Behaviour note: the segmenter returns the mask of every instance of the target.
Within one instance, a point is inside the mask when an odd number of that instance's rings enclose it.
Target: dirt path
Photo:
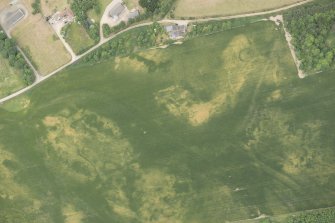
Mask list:
[[[270,20],[275,22],[277,24],[275,25],[280,25],[280,22],[282,25],[285,33],[285,37],[289,47],[291,54],[293,58],[298,71],[298,75],[301,79],[306,77],[306,75],[300,67],[301,66],[301,62],[298,58],[296,54],[296,52],[294,47],[292,44],[292,37],[290,33],[287,30],[284,24],[283,16],[282,15],[278,15],[274,17],[270,17]]]
[[[75,61],[77,57],[77,55],[76,55],[71,47],[65,40],[61,34],[61,31],[64,26],[63,24],[59,23],[55,24],[50,26],[54,29],[54,30],[58,37],[61,41],[68,52],[70,53],[71,57],[71,62]]]
[[[75,57],[72,61],[60,67],[46,76],[36,76],[36,81],[31,85],[12,94],[4,98],[0,99],[0,104],[18,96],[28,91],[37,85],[46,80],[57,73],[74,63],[91,52],[98,48],[105,43],[114,38],[132,29],[140,27],[147,26],[153,24],[153,22],[147,22],[143,23],[129,27],[123,30],[116,34],[109,37],[110,38],[105,38],[101,37],[101,39],[99,43],[84,53]],[[239,15],[222,17],[210,18],[203,19],[185,20],[178,20],[164,19],[157,22],[161,23],[170,23],[187,24],[190,22],[203,22],[215,20],[227,20],[237,18],[249,17],[269,14],[285,10],[313,1],[314,0],[307,0],[302,2],[291,5],[273,10],[255,13],[251,13]],[[29,62],[30,66],[32,64]]]

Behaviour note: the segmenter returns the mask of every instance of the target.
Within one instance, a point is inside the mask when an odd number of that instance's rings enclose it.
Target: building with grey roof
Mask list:
[[[176,39],[183,38],[185,35],[187,30],[187,26],[186,25],[182,25],[174,24],[173,25],[169,25],[165,26],[165,29],[171,39]]]
[[[118,19],[120,15],[124,12],[126,8],[125,7],[123,4],[124,3],[118,3],[114,6],[113,6],[109,12],[109,16],[115,19]]]

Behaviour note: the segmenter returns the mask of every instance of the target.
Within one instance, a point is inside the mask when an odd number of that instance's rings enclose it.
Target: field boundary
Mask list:
[[[320,211],[323,210],[331,209],[335,208],[335,206],[329,206],[331,207],[318,208],[306,210],[302,211],[292,212],[285,214],[276,215],[272,216],[262,215],[258,217],[254,218],[239,220],[230,222],[233,223],[258,223],[254,221],[269,218],[277,218],[283,216],[283,217],[286,216],[288,217],[292,215],[300,214],[306,212]]]
[[[285,38],[287,42],[293,59],[297,68],[299,78],[302,79],[306,77],[306,75],[302,69],[300,68],[301,64],[301,62],[298,58],[296,54],[295,48],[292,44],[292,37],[291,35],[286,28],[285,25],[283,17],[283,15],[278,15],[274,17],[270,17],[270,20],[276,23],[277,26],[281,26],[279,25],[282,24],[284,32],[285,32]]]
[[[224,15],[220,14],[209,16],[175,16],[176,19],[188,18],[201,19],[220,17],[235,16],[246,14],[247,14],[266,13],[270,11],[275,11],[279,9],[281,9],[285,10],[284,8],[290,7],[293,5],[299,4],[303,4],[314,1],[315,0],[301,0],[297,2],[292,4],[286,4],[276,8],[277,7],[270,8],[263,10],[256,11],[252,11],[241,14],[235,13]]]

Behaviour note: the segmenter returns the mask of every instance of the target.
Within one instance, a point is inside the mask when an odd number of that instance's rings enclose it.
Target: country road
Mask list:
[[[97,44],[84,53],[75,57],[72,61],[60,67],[46,76],[40,76],[34,68],[33,69],[36,76],[36,80],[33,84],[14,93],[1,99],[0,100],[0,104],[1,104],[26,92],[59,72],[67,67],[71,65],[80,59],[98,48],[102,45],[114,38],[129,30],[153,24],[153,22],[146,22],[129,27],[123,30],[118,33],[113,35],[108,38],[101,37],[101,41]],[[272,10],[254,13],[250,13],[231,16],[216,17],[210,18],[200,19],[186,20],[182,20],[164,19],[156,22],[161,23],[181,23],[186,24],[190,22],[203,22],[216,20],[217,21],[239,18],[256,16],[270,14],[278,12],[292,8],[312,1],[314,0],[306,0],[304,1],[287,6]],[[28,63],[33,67],[27,57],[25,57]]]

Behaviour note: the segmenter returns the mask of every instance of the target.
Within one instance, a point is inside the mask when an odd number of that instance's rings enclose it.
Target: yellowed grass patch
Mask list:
[[[120,168],[132,159],[133,154],[130,146],[127,140],[123,139],[121,132],[117,125],[110,120],[106,118],[90,112],[82,110],[70,115],[68,111],[62,112],[53,116],[47,116],[41,121],[48,131],[45,139],[43,139],[44,144],[51,146],[55,155],[51,156],[46,155],[51,162],[58,166],[59,172],[79,181],[88,181],[93,179],[98,173],[103,179],[105,171],[111,171]],[[64,161],[60,163],[53,159],[58,157]],[[105,154],[108,147],[112,150],[108,150],[109,156]],[[92,117],[95,121],[93,124],[89,121]],[[99,145],[97,149],[95,145]]]
[[[125,57],[119,58],[121,57],[116,57],[115,60],[115,68],[116,70],[123,69],[131,69],[137,72],[148,72],[148,68],[144,63],[137,60],[138,59],[133,59],[129,57]]]
[[[147,170],[143,172],[136,184],[139,191],[138,192],[141,196],[141,201],[140,216],[141,222],[145,222],[166,223],[170,222],[179,223],[183,222],[182,218],[184,214],[184,209],[179,199],[177,199],[176,193],[174,189],[174,185],[176,180],[174,176],[166,174],[162,171],[154,169],[156,170]]]
[[[8,111],[11,112],[16,112],[24,110],[30,107],[30,101],[29,97],[25,96],[21,96],[21,97],[16,98],[12,100],[6,102],[2,107],[3,108]]]
[[[73,204],[68,204],[62,209],[63,215],[65,218],[65,223],[81,223],[84,218],[85,218],[85,214],[81,211],[76,210],[76,209]]]
[[[281,99],[282,97],[281,90],[278,89],[278,90],[273,91],[269,97],[266,99],[269,101],[276,101]]]
[[[162,50],[158,50],[157,49],[153,50],[149,50],[140,52],[138,54],[142,57],[148,60],[153,61],[156,63],[161,63],[167,60],[168,59],[168,55]]]
[[[206,122],[213,116],[225,110],[226,105],[235,106],[238,94],[245,82],[249,74],[254,68],[253,61],[254,59],[248,57],[246,61],[241,61],[240,56],[242,51],[249,48],[250,44],[248,40],[245,36],[241,35],[235,37],[228,45],[226,49],[222,53],[222,57],[223,65],[221,69],[222,74],[219,78],[218,83],[220,87],[217,91],[212,94],[214,95],[209,101],[203,101],[195,99],[191,92],[184,89],[180,86],[172,86],[166,89],[159,91],[155,96],[156,101],[167,108],[169,112],[178,117],[186,118],[191,125],[198,126]],[[155,52],[150,52],[147,57],[155,57]]]
[[[223,16],[228,15],[234,15],[239,14],[256,12],[278,8],[298,2],[302,1],[300,0],[246,0],[179,0],[176,4],[175,15],[178,17],[199,17],[221,15]]]

